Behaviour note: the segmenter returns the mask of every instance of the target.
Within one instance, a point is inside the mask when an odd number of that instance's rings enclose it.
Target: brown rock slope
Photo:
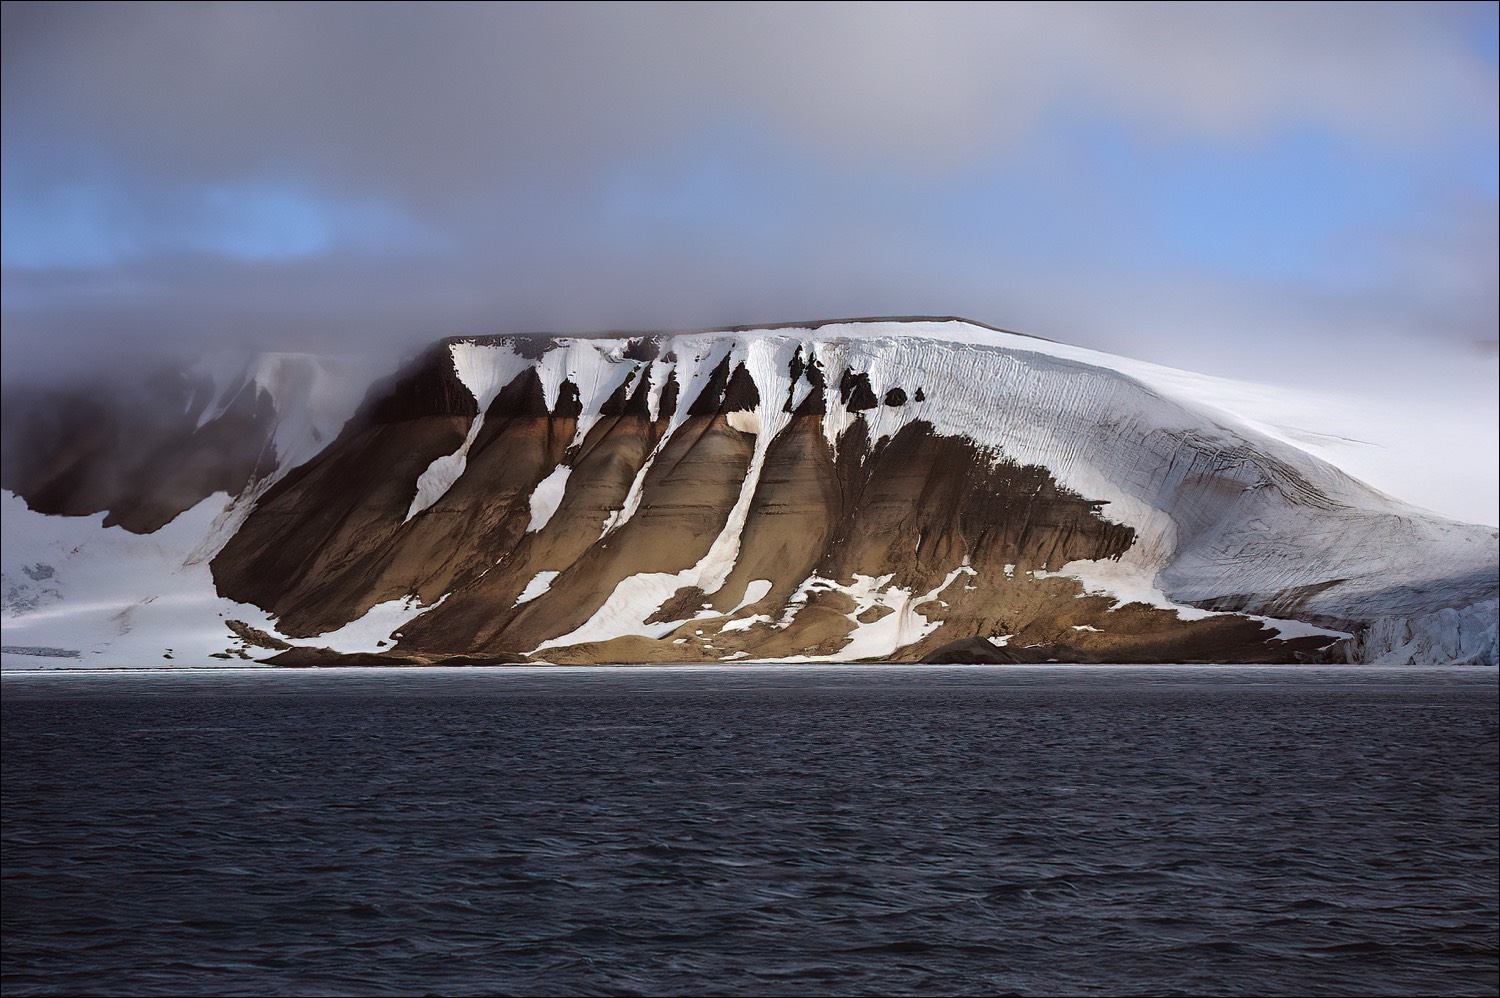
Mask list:
[[[631,367],[623,383],[593,412],[582,411],[579,385],[561,379],[549,408],[545,360],[516,374],[488,406],[461,475],[433,504],[408,517],[419,479],[434,461],[458,450],[480,412],[446,343],[376,390],[333,446],[271,488],[212,565],[221,593],[272,611],[283,634],[308,638],[339,628],[381,602],[413,596],[430,609],[402,627],[392,661],[451,661],[672,662],[811,657],[905,661],[961,659],[1119,661],[1286,661],[1326,646],[1329,637],[1282,642],[1256,621],[1230,614],[1183,622],[1175,612],[1085,595],[1075,580],[1045,576],[1071,560],[1116,558],[1136,542],[1135,530],[1110,520],[1100,502],[1062,488],[1045,467],[1015,463],[963,437],[942,435],[920,418],[871,440],[876,415],[920,399],[920,384],[875,394],[862,371],[823,372],[796,353],[785,378],[813,389],[767,398],[746,364],[724,359],[700,372],[632,344],[614,361]],[[549,516],[539,513],[538,485],[563,468],[567,483]],[[830,444],[828,407],[840,407],[844,427]]]

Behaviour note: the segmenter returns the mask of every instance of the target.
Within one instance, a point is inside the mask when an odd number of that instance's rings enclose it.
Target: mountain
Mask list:
[[[340,662],[1071,661],[1227,661],[1496,662],[1498,532],[1414,508],[1359,482],[1244,406],[1232,384],[951,319],[869,320],[661,335],[455,338],[436,344],[354,402],[357,378],[313,357],[260,357],[240,372],[160,378],[144,393],[154,404],[110,405],[97,393],[6,396],[4,620],[7,665],[196,663],[234,655],[294,664]]]

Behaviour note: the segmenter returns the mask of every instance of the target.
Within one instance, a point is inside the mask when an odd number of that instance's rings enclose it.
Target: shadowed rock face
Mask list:
[[[94,385],[84,389],[6,390],[3,417],[4,435],[0,485],[25,499],[30,507],[45,514],[76,516],[106,512],[105,525],[119,525],[135,533],[151,533],[214,492],[237,495],[275,469],[277,456],[271,434],[275,410],[269,395],[248,384],[231,391],[226,403],[207,414],[213,387],[175,372],[162,371],[148,378],[140,391],[125,391],[121,385]]]
[[[1018,463],[917,417],[871,439],[876,415],[924,398],[922,385],[875,390],[865,372],[829,370],[797,349],[784,369],[792,387],[760,385],[748,367],[727,355],[680,379],[678,358],[651,340],[637,340],[619,353],[629,373],[589,408],[578,385],[562,378],[550,394],[541,376],[556,343],[526,343],[524,364],[481,414],[452,354],[437,348],[376,389],[333,445],[270,489],[212,564],[221,593],[270,610],[284,635],[306,639],[339,628],[380,603],[412,597],[430,608],[400,628],[393,661],[459,660],[674,661],[815,656],[916,661],[982,645],[1008,661],[1042,660],[1061,648],[1078,661],[1285,660],[1331,639],[1282,643],[1258,623],[1232,615],[1185,623],[1173,612],[1085,596],[1077,581],[1044,576],[1072,560],[1117,558],[1136,542],[1134,529],[1108,519],[1102,502],[1061,487],[1046,467]],[[412,504],[419,480],[437,461],[462,452],[462,472],[424,509]],[[830,440],[829,408],[848,420]],[[559,481],[547,510],[545,481]]]

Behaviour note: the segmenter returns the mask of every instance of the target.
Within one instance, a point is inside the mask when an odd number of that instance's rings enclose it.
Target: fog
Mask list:
[[[418,5],[6,5],[3,26],[3,358],[7,382],[114,365],[153,351],[258,348],[402,353],[443,334],[693,328],[856,315],[951,314],[1173,366],[1388,402],[1493,452],[1497,414],[1497,82],[1495,5]]]

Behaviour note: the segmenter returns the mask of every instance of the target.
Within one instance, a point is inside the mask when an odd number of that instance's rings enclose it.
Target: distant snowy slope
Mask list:
[[[212,654],[226,652],[235,642],[224,621],[237,618],[262,627],[272,626],[264,612],[217,597],[206,562],[217,549],[215,542],[235,518],[224,495],[211,496],[150,535],[133,534],[120,527],[103,527],[104,513],[83,517],[45,516],[28,509],[17,496],[0,491],[4,557],[0,618],[6,668],[48,665],[159,667],[174,662],[195,665],[213,664]]]
[[[1333,375],[1326,390],[1313,392],[1191,372],[1003,330],[955,318],[929,320],[841,321],[809,326],[820,334],[856,336],[882,335],[913,336],[1030,351],[1113,370],[1136,379],[1169,397],[1228,415],[1259,432],[1303,450],[1338,467],[1348,475],[1411,504],[1463,522],[1500,526],[1500,485],[1496,470],[1500,463],[1480,432],[1490,427],[1494,414],[1472,414],[1469,431],[1434,439],[1430,421],[1418,420],[1403,398],[1373,401],[1345,391]]]

